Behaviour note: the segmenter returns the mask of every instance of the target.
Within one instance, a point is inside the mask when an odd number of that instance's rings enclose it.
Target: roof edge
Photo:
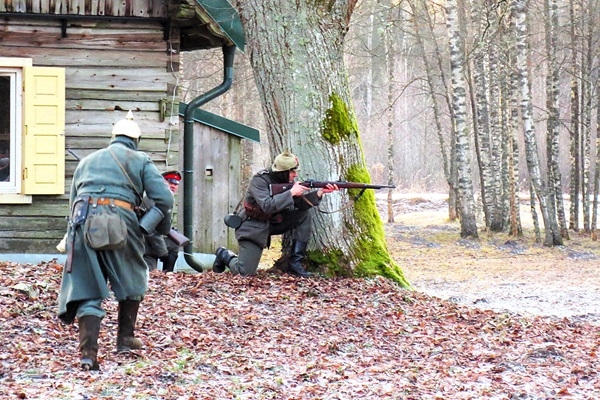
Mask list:
[[[193,116],[193,120],[227,133],[238,137],[260,143],[260,134],[259,130],[238,122],[229,119],[209,112],[198,108],[199,109],[194,110]],[[179,116],[184,118],[187,103],[179,102]]]
[[[226,0],[196,0],[197,4],[205,11],[212,20],[214,20],[221,29],[225,35],[240,51],[244,52],[245,42],[245,35],[239,15],[236,9],[232,7],[230,3]]]

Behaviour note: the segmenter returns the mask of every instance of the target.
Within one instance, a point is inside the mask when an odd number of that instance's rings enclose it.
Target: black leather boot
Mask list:
[[[293,274],[303,277],[310,277],[314,274],[306,271],[302,265],[302,260],[305,258],[306,250],[308,244],[307,242],[297,241],[294,240],[292,243],[292,249],[289,260],[289,271]]]
[[[127,353],[134,350],[143,348],[143,343],[138,339],[134,337],[135,326],[139,309],[140,301],[137,301],[128,299],[120,302],[119,301],[118,317],[117,353]]]
[[[79,349],[81,353],[80,365],[83,370],[99,370],[99,365],[97,361],[99,331],[100,331],[101,318],[96,316],[83,316],[78,319],[79,329]]]
[[[162,271],[165,272],[173,272],[175,267],[176,262],[178,257],[178,253],[176,252],[169,252],[166,256],[159,258],[162,262]]]
[[[223,247],[219,247],[215,253],[216,257],[212,267],[213,272],[218,273],[223,273],[228,266],[230,261],[238,256],[230,250]]]

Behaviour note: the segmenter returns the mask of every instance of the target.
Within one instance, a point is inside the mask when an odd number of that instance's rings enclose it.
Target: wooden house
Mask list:
[[[178,78],[181,52],[218,47],[243,49],[244,37],[238,14],[226,0],[125,0],[121,1],[43,0],[0,0],[0,179],[0,253],[53,254],[67,227],[68,199],[72,176],[79,159],[108,144],[113,126],[131,110],[142,131],[140,150],[147,152],[161,170],[182,169],[183,128],[179,121]],[[216,128],[227,151],[240,151],[230,141],[228,132]],[[206,234],[194,239],[194,246],[205,245],[210,229],[202,228]],[[239,159],[239,154],[222,153],[223,158]],[[205,177],[189,170],[193,188],[197,176]],[[223,215],[231,208],[231,204],[221,204]],[[225,186],[235,183],[235,176],[228,176]],[[198,193],[197,203],[202,204],[205,194]],[[190,219],[201,218],[199,212]],[[185,225],[179,217],[179,227]]]

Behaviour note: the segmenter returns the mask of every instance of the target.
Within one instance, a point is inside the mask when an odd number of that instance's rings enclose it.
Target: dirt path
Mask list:
[[[402,268],[406,276],[416,290],[438,297],[475,307],[518,313],[579,319],[600,324],[600,245],[581,234],[575,234],[563,246],[548,248],[535,243],[533,231],[529,230],[524,218],[525,237],[514,240],[509,235],[481,233],[479,240],[460,240],[458,223],[448,223],[444,199],[439,197],[405,196],[394,200],[395,224],[385,224],[389,248]],[[381,212],[383,200],[378,200]]]

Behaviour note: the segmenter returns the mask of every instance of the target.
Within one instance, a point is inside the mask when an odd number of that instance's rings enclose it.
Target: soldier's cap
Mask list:
[[[284,150],[284,152],[278,155],[275,159],[272,166],[272,170],[275,172],[280,172],[292,170],[297,171],[299,170],[299,162],[297,157],[293,154],[288,151],[290,150]]]
[[[137,123],[133,119],[133,115],[131,109],[127,114],[125,119],[118,121],[113,128],[112,132],[112,136],[126,136],[135,139],[139,139],[141,135],[141,131]]]
[[[182,178],[182,176],[180,172],[176,170],[171,170],[173,171],[167,171],[161,174],[163,175],[164,179],[171,183],[175,184],[179,184],[179,183]]]

